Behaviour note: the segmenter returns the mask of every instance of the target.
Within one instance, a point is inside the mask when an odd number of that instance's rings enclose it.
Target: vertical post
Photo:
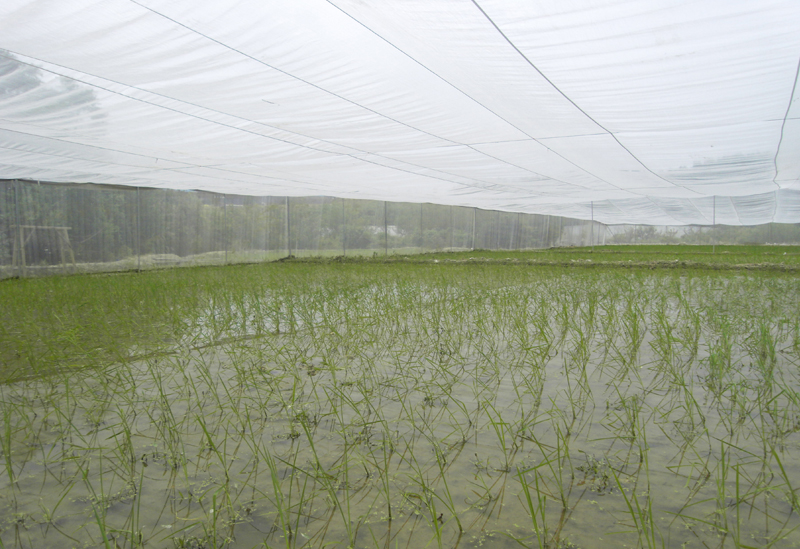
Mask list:
[[[475,249],[476,237],[476,209],[477,208],[473,207],[472,216],[472,235],[471,248],[474,252]]]
[[[65,256],[65,251],[64,240],[68,241],[68,234],[67,229],[55,229],[56,243],[58,248],[59,256],[62,266],[64,272],[66,272],[67,268]],[[62,233],[63,232],[64,236],[62,239]]]
[[[594,245],[594,224],[593,205],[593,201],[590,202],[591,212],[591,219],[590,234],[591,250],[593,253]]]
[[[261,204],[264,208],[264,260],[266,261],[267,257],[269,257],[269,219],[270,217],[269,204],[271,201],[271,197],[261,197]]]
[[[28,229],[31,231],[28,239],[25,238],[23,226],[18,227],[20,247],[21,269],[21,276],[25,276],[27,271],[26,266],[27,260],[25,252],[25,245],[27,241],[31,236],[35,235],[35,228]]]
[[[712,199],[712,254],[715,254],[715,249],[716,237],[715,233],[716,217],[716,196],[713,196]]]
[[[290,257],[292,254],[291,240],[291,236],[290,203],[290,199],[287,195],[286,200],[286,241],[287,257]]]
[[[140,272],[141,270],[141,231],[140,208],[140,189],[137,185],[136,190],[136,237],[137,259],[137,271]]]
[[[228,234],[227,211],[227,195],[223,193],[223,238],[225,253],[225,257],[224,262],[227,266],[228,262]]]
[[[550,226],[551,216],[547,214],[546,218],[545,241],[545,246],[546,248],[550,248],[552,246],[551,243]]]
[[[498,209],[495,216],[495,230],[496,236],[494,249],[496,250],[500,249],[500,217],[501,213]]]
[[[164,189],[161,191],[164,196],[164,207],[163,212],[164,214],[161,235],[161,249],[160,253],[164,254],[168,252],[168,237],[167,239],[169,224],[169,202],[170,204],[171,191]]]
[[[16,178],[14,181],[14,188],[15,222],[16,224],[14,250],[12,262],[17,261],[18,275],[21,279],[25,273],[24,243],[22,233],[22,229],[19,211],[19,205],[20,195],[19,182]]]
[[[388,207],[387,205],[387,201],[384,201],[384,236],[385,256],[388,256],[388,220],[387,211]]]
[[[516,245],[515,249],[520,250],[521,248],[521,219],[522,213],[518,212],[517,216],[516,225]]]
[[[451,204],[449,207],[450,229],[450,243],[449,247],[451,252],[453,251],[454,243],[454,226],[453,207]]]
[[[346,252],[347,246],[346,248],[347,229],[345,207],[345,199],[342,199],[342,242],[343,256],[346,256]]]
[[[420,202],[420,230],[419,228],[420,236],[420,253],[422,253],[424,249],[424,241],[423,218],[423,210],[424,204]]]

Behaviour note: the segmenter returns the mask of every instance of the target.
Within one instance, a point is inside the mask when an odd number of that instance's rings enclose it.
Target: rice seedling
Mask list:
[[[482,544],[556,548],[622,545],[677,548],[689,543],[723,548],[800,545],[797,494],[800,470],[789,456],[800,439],[799,286],[793,276],[768,273],[539,268],[468,264],[314,264],[290,263],[108,277],[6,281],[19,287],[19,299],[3,317],[3,342],[11,341],[12,359],[6,369],[19,379],[1,386],[3,474],[0,478],[0,543],[5,547],[85,545],[116,547],[476,547]],[[31,287],[48,295],[54,315],[44,315]],[[95,302],[115,296],[117,308]]]

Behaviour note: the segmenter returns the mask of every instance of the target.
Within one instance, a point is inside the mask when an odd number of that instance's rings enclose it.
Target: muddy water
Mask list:
[[[632,277],[621,290],[608,291],[608,280],[552,280],[536,287],[470,288],[470,303],[437,287],[413,308],[400,308],[394,296],[381,303],[371,291],[349,298],[339,313],[361,305],[371,311],[325,325],[321,312],[288,333],[274,333],[112,367],[107,370],[64,375],[2,387],[4,469],[0,477],[1,539],[5,547],[264,547],[293,546],[420,547],[540,547],[655,546],[673,547],[800,546],[798,510],[800,405],[798,392],[797,285],[792,279],[774,280],[772,294],[758,294],[759,281],[738,277],[686,278]]]

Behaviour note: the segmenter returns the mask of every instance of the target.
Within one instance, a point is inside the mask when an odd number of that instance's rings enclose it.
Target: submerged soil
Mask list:
[[[221,285],[197,301],[201,305],[154,349],[144,341],[126,345],[128,359],[1,386],[5,471],[0,478],[0,539],[5,547],[105,546],[110,547],[348,547],[559,547],[636,546],[691,547],[800,546],[797,492],[800,463],[791,457],[800,443],[800,286],[794,277],[754,272],[670,272],[552,269],[538,272],[491,265],[328,266],[318,270],[287,263],[269,284],[255,276]]]

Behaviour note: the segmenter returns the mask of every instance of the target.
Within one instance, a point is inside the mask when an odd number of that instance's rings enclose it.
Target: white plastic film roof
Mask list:
[[[800,2],[794,0],[132,0],[3,0],[0,4],[0,177],[202,190],[251,195],[318,195],[436,203],[587,218],[609,223],[682,224],[800,222],[800,90],[797,85],[800,56]]]

